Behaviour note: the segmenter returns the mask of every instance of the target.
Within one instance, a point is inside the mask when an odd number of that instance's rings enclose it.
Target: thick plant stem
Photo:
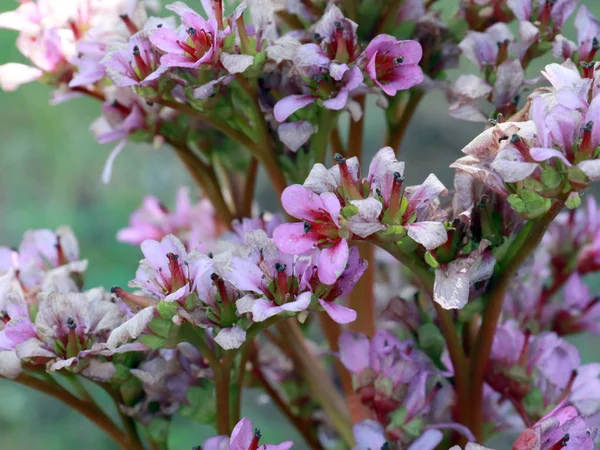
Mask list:
[[[49,384],[40,379],[25,373],[21,373],[14,381],[49,395],[61,401],[70,407],[74,409],[90,420],[110,436],[117,445],[124,450],[143,449],[143,447],[131,446],[129,444],[128,436],[97,406],[81,400],[60,386]]]
[[[216,402],[217,410],[217,431],[219,435],[229,435],[232,429],[230,422],[230,389],[231,369],[231,365],[222,365],[218,374],[215,374]]]
[[[313,136],[311,140],[311,148],[313,152],[315,162],[320,163],[324,162],[328,145],[330,141],[330,136],[334,126],[337,126],[337,122],[338,114],[333,112],[323,110],[320,114],[318,128],[317,132]]]
[[[309,389],[314,397],[321,405],[333,426],[347,445],[351,447],[355,445],[350,419],[344,399],[331,381],[327,372],[321,361],[312,354],[305,344],[303,335],[296,322],[290,320],[280,323],[278,327],[282,337],[294,355],[294,363],[306,381]]]
[[[521,230],[508,250],[504,260],[508,261],[498,267],[498,277],[492,282],[490,299],[482,317],[482,322],[474,348],[470,367],[471,399],[470,405],[471,413],[470,428],[480,443],[483,438],[483,386],[487,364],[490,356],[493,340],[502,310],[506,292],[518,269],[534,251],[541,241],[549,225],[559,213],[564,205],[563,201],[557,200],[550,209],[541,219],[534,221],[529,221]]]
[[[284,400],[276,389],[271,385],[262,372],[258,362],[255,358],[252,363],[252,374],[272,400],[277,407],[295,427],[302,436],[311,449],[316,450],[321,450],[324,448],[311,430],[311,426],[307,421],[293,413],[289,406]]]
[[[348,157],[352,157],[356,156],[362,164],[362,153],[364,132],[365,110],[364,112],[365,104],[365,94],[358,96],[355,99],[363,111],[361,118],[355,123],[350,123],[348,138]]]
[[[369,243],[357,242],[356,244],[360,252],[360,256],[368,262],[368,266],[365,272],[354,288],[348,296],[348,306],[357,311],[357,319],[349,325],[350,330],[364,334],[370,338],[375,334],[376,328],[375,319],[374,278],[375,274],[374,267],[374,259],[375,247]]]
[[[231,224],[234,219],[229,207],[225,201],[216,175],[213,169],[197,158],[190,149],[183,148],[172,143],[170,144],[196,183],[211,202],[215,209],[220,219],[227,228],[231,228]]]
[[[444,309],[433,300],[433,292],[434,274],[413,254],[404,254],[394,243],[386,242],[376,242],[378,246],[389,252],[393,256],[408,268],[416,277],[425,291],[432,300],[438,316],[441,330],[447,345],[454,370],[457,395],[460,400],[459,404],[458,417],[459,422],[465,425],[469,424],[470,412],[469,414],[470,403],[468,400],[470,397],[470,385],[468,361],[465,354],[450,311]]]
[[[401,144],[409,124],[420,102],[424,95],[424,92],[420,90],[414,90],[409,93],[409,98],[406,103],[402,103],[399,107],[396,117],[398,119],[388,123],[388,133],[385,144],[395,150],[396,154],[399,154]]]
[[[254,196],[258,170],[258,161],[254,156],[250,163],[248,170],[243,196],[243,209],[237,213],[238,218],[249,217],[251,216],[251,212]]]
[[[363,420],[368,418],[369,412],[362,404],[359,397],[355,392],[353,387],[351,374],[336,357],[334,364],[344,391],[352,423],[355,424]],[[330,351],[335,352],[339,352],[339,338],[342,332],[340,324],[335,322],[324,312],[320,312],[319,317],[324,334],[328,342]]]

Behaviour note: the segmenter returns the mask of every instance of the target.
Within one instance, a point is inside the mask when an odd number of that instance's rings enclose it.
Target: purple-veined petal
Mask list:
[[[233,327],[228,328],[224,328],[220,330],[217,334],[214,339],[215,342],[220,345],[223,349],[228,350],[239,348],[246,340],[246,333],[243,329],[236,325],[231,326]]]
[[[407,233],[413,240],[421,244],[428,250],[432,250],[440,246],[446,242],[448,238],[447,232],[443,223],[441,222],[424,221],[414,223],[407,226]]]

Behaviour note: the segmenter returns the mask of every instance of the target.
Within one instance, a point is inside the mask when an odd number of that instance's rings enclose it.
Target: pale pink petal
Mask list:
[[[232,74],[243,73],[246,69],[252,65],[254,61],[254,57],[249,55],[237,54],[221,53],[220,60],[224,67],[228,72]]]
[[[411,444],[406,450],[434,450],[443,438],[443,434],[440,430],[429,429]]]
[[[456,268],[451,262],[447,269],[440,268],[435,270],[434,295],[434,300],[445,309],[456,309],[464,307],[468,301],[470,289],[470,283],[468,271],[465,269],[461,270]]]
[[[254,435],[254,429],[251,420],[245,417],[238,422],[232,431],[230,441],[230,450],[247,450],[250,446],[252,442]]]
[[[127,143],[126,139],[120,141],[117,145],[111,152],[105,164],[102,174],[102,182],[107,185],[110,181],[115,160],[120,153],[125,147]]]
[[[277,305],[271,301],[265,298],[259,298],[254,301],[252,307],[252,318],[254,322],[260,322],[264,321],[273,316],[283,311],[282,307]]]
[[[0,89],[7,91],[14,91],[21,85],[37,80],[44,74],[40,69],[22,64],[16,63],[8,63],[0,66]]]
[[[309,306],[311,302],[312,296],[312,292],[305,292],[297,296],[295,300],[281,305],[281,309],[286,311],[293,312],[300,312],[306,310]]]
[[[225,328],[221,329],[215,337],[214,341],[222,347],[223,349],[228,350],[239,348],[246,340],[246,331],[235,325],[230,328]]]
[[[281,197],[281,201],[282,205],[288,214],[298,219],[312,221],[318,218],[320,214],[319,210],[323,208],[323,204],[320,196],[302,185],[291,185],[284,190]]]
[[[583,161],[578,164],[577,167],[582,170],[591,181],[600,181],[600,160],[586,160],[588,161]]]
[[[317,129],[309,122],[302,120],[304,121],[299,121],[281,124],[278,128],[278,135],[280,140],[293,152],[295,152],[308,142]]]
[[[337,323],[341,324],[345,324],[350,323],[356,320],[357,315],[356,311],[333,302],[326,301],[319,299],[319,302],[325,310],[326,313]]]
[[[358,212],[348,220],[348,227],[353,233],[363,238],[365,238],[386,228],[379,220],[379,217],[383,210],[383,206],[381,202],[373,197],[368,198],[363,200],[354,200],[349,203],[358,208]]]
[[[547,148],[542,148],[534,147],[530,149],[530,154],[532,158],[536,161],[546,161],[552,158],[558,158],[564,162],[568,166],[572,165],[561,151],[555,149]]]
[[[306,234],[303,223],[280,224],[273,232],[273,239],[279,249],[284,253],[300,255],[315,248],[319,236],[315,233],[310,232]]]
[[[407,226],[407,233],[413,240],[421,244],[428,250],[432,250],[444,244],[448,238],[448,234],[443,223],[441,222],[424,221],[414,223]]]
[[[338,344],[339,346],[339,358],[343,365],[351,372],[358,375],[365,369],[370,367],[370,343],[368,338],[364,335],[359,333],[354,333],[348,331],[341,334]]]
[[[277,102],[274,108],[274,116],[278,122],[283,122],[296,111],[309,105],[316,101],[316,97],[311,95],[291,95],[284,98]]]
[[[322,283],[330,285],[334,284],[335,282],[343,272],[345,270],[349,254],[348,242],[344,239],[340,239],[332,247],[323,249],[320,254],[318,268],[318,273],[319,279]]]

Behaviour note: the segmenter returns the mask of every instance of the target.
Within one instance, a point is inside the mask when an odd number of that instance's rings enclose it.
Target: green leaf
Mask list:
[[[212,424],[216,421],[216,403],[214,400],[214,383],[206,381],[202,386],[193,386],[188,390],[187,395],[188,404],[182,406],[180,410],[181,415],[201,423]]]
[[[541,416],[544,409],[544,398],[542,393],[540,389],[536,387],[530,390],[528,394],[523,398],[523,403],[526,410],[529,413],[533,416]]]
[[[418,333],[418,341],[422,350],[435,361],[439,361],[445,346],[445,341],[439,328],[434,323],[426,323],[419,328]]]
[[[475,314],[481,313],[484,309],[485,305],[484,298],[479,296],[477,299],[468,303],[459,312],[458,317],[459,321],[464,322],[468,322],[473,318]]]
[[[174,325],[172,321],[173,320],[161,318],[154,318],[149,326],[150,330],[155,334],[166,339],[169,337],[171,329]]]
[[[124,382],[119,385],[119,391],[123,400],[126,405],[132,405],[136,403],[143,394],[143,389],[142,382],[138,379],[134,377],[130,377],[127,381]]]
[[[141,336],[140,341],[147,346],[152,349],[157,349],[164,348],[165,346],[166,339],[162,337],[154,335],[148,334],[146,334]]]
[[[390,424],[389,426],[393,429],[402,427],[405,423],[407,415],[408,412],[406,407],[401,407],[391,413],[390,420]]]
[[[161,418],[156,419],[152,420],[148,427],[148,432],[150,436],[153,441],[162,443],[168,441],[170,427],[170,423],[167,419]]]
[[[347,219],[349,219],[355,215],[359,212],[358,207],[354,205],[348,205],[341,209],[341,211],[342,215]]]
[[[561,176],[556,169],[552,167],[547,167],[549,168],[544,169],[541,176],[542,183],[547,187],[551,189],[557,188],[560,184],[562,180]]]
[[[414,439],[418,438],[422,433],[424,422],[422,418],[416,418],[404,426],[403,428],[406,434]]]
[[[427,251],[425,254],[425,260],[428,265],[433,268],[436,269],[439,267],[439,264],[435,258],[431,253],[432,252]]]
[[[565,203],[566,206],[570,209],[574,209],[581,205],[581,199],[580,195],[576,192],[572,192],[568,197]]]
[[[175,316],[179,306],[177,302],[160,301],[157,307],[158,312],[160,316],[165,319],[171,320],[173,316]]]

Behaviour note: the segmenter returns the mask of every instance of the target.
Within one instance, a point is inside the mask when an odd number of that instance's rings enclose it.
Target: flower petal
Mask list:
[[[350,323],[356,320],[357,315],[356,311],[338,304],[334,302],[330,302],[319,299],[319,302],[325,310],[326,313],[337,323],[341,324],[345,324]]]

